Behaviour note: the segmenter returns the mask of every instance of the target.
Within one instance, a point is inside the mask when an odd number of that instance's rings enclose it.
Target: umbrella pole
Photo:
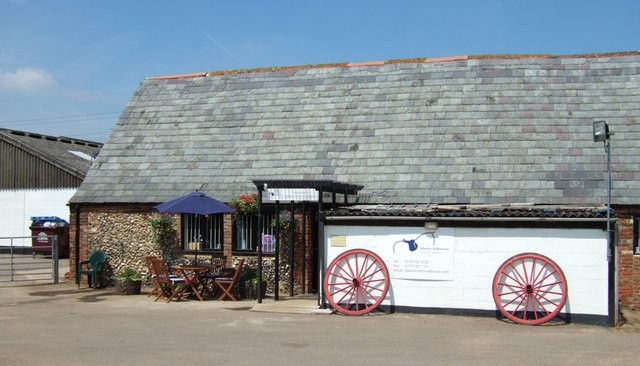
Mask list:
[[[199,214],[196,216],[198,217],[199,229],[199,239],[197,243],[196,242],[195,254],[194,265],[198,265],[198,251],[200,247],[204,247],[203,243],[204,245],[203,231],[206,225],[206,217],[208,216]]]
[[[194,265],[197,265],[198,259],[198,249],[202,243],[202,236],[200,233],[199,237],[199,241],[196,243],[195,254]]]

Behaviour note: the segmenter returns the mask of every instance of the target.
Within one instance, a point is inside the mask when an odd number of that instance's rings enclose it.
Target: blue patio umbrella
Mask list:
[[[161,212],[174,213],[179,213],[205,215],[223,213],[231,213],[233,210],[226,204],[208,196],[201,192],[196,191],[185,195],[165,202],[153,207]],[[195,260],[197,262],[198,249],[196,245]],[[202,244],[202,237],[200,237],[200,241]]]
[[[205,215],[223,213],[231,213],[232,209],[227,205],[201,192],[195,191],[184,196],[176,198],[155,206],[154,208],[161,212],[195,214]]]

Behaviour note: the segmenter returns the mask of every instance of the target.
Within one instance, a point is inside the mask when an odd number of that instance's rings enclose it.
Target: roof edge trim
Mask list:
[[[197,72],[193,73],[181,74],[170,75],[158,76],[151,77],[148,79],[157,80],[178,79],[186,78],[203,77],[207,76],[207,72]]]
[[[367,61],[363,62],[353,62],[347,63],[347,65],[345,66],[352,67],[373,66],[380,66],[385,64],[385,61]]]
[[[636,51],[626,51],[603,53],[577,54],[564,55],[542,54],[499,54],[477,55],[464,55],[448,56],[429,58],[424,57],[420,58],[394,59],[382,61],[348,62],[284,66],[262,67],[247,69],[234,69],[171,75],[148,77],[152,80],[162,80],[214,76],[221,76],[254,73],[268,72],[293,71],[311,69],[346,67],[379,66],[394,64],[423,63],[430,63],[449,62],[469,60],[494,59],[548,59],[571,58],[590,58],[607,57],[640,56],[640,50]]]

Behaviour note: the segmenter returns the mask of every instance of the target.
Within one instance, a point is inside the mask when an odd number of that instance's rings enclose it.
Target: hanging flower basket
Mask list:
[[[249,195],[241,195],[235,198],[231,201],[229,205],[233,210],[232,215],[232,219],[237,222],[241,220],[244,216],[253,214],[257,212],[258,206],[258,198],[256,193]]]

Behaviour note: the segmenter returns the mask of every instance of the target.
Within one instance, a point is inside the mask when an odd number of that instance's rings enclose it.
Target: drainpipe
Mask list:
[[[617,325],[619,320],[618,317],[619,310],[618,305],[618,296],[619,292],[618,283],[618,269],[617,240],[612,229],[611,221],[611,204],[612,188],[611,165],[610,138],[607,138],[604,143],[607,161],[607,234],[609,257],[609,279],[608,279],[610,291],[609,298],[609,305],[610,323],[609,325],[613,327]]]
[[[262,274],[263,270],[262,257],[262,234],[263,230],[262,213],[262,187],[259,187],[258,190],[258,212],[257,210],[258,229],[254,236],[256,238],[255,242],[257,243],[258,251],[258,275],[257,279],[258,299],[258,303],[262,303]]]
[[[74,245],[75,249],[75,257],[74,270],[76,274],[76,285],[80,284],[80,276],[78,270],[78,264],[80,261],[80,256],[79,252],[80,248],[80,208],[79,204],[75,204],[75,224],[76,228],[75,233],[75,241]]]

